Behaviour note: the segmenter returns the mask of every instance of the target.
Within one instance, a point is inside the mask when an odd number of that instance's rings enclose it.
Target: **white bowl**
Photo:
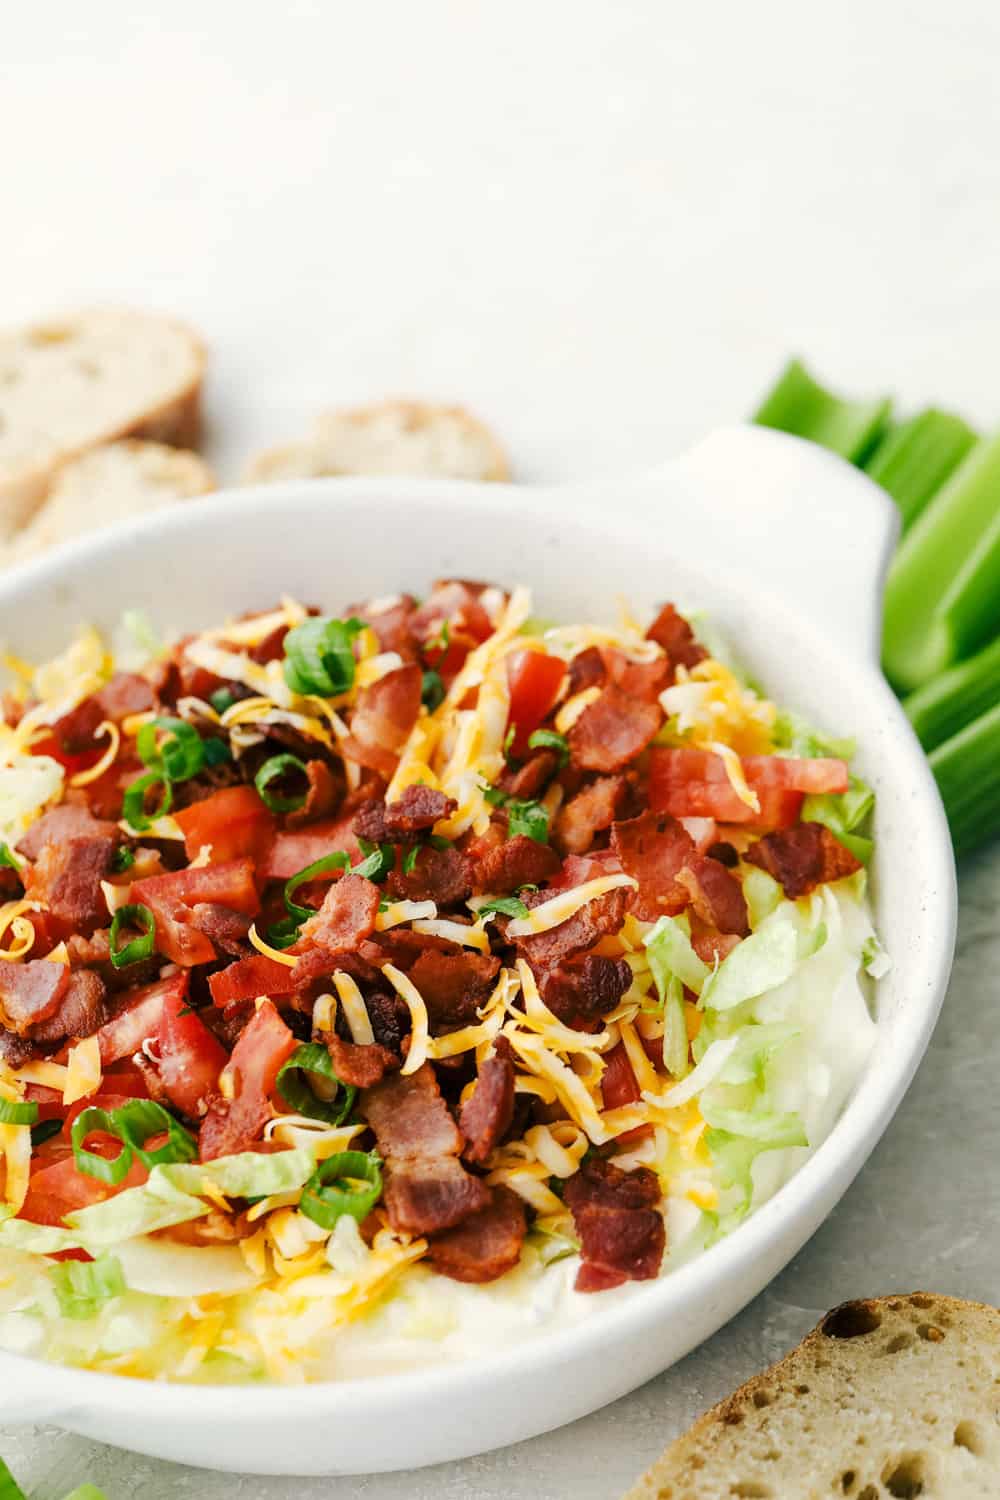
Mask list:
[[[877,854],[873,873],[877,922],[895,967],[879,987],[878,1040],[865,1074],[830,1136],[791,1180],[727,1239],[671,1274],[607,1305],[597,1296],[589,1320],[477,1361],[412,1373],[300,1387],[196,1387],[146,1383],[0,1355],[0,1420],[49,1421],[92,1438],[190,1464],[256,1473],[352,1473],[416,1467],[508,1444],[573,1420],[626,1393],[678,1359],[742,1308],[798,1251],[849,1185],[891,1119],[927,1045],[949,976],[955,928],[955,869],[940,800],[921,750],[876,665],[880,583],[894,534],[894,509],[885,496],[849,466],[806,444],[756,428],[720,432],[682,459],[638,480],[549,489],[380,479],[312,481],[225,494],[80,541],[5,576],[0,583],[0,632],[14,651],[35,660],[59,649],[82,620],[110,628],[127,606],[143,606],[156,620],[181,628],[207,625],[227,613],[270,605],[284,590],[328,608],[454,574],[532,585],[539,613],[573,619],[607,617],[620,594],[642,610],[668,598],[709,611],[775,698],[860,743],[859,767],[877,790]]]

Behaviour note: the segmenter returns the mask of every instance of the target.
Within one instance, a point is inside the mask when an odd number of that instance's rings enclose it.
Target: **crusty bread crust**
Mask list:
[[[880,1500],[986,1500],[1000,1496],[1000,1311],[984,1304],[921,1292],[843,1304],[834,1310],[784,1359],[755,1377],[701,1417],[673,1443],[623,1500]]]

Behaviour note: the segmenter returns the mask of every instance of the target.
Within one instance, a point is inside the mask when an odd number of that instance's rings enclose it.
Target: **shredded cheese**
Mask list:
[[[453,920],[438,918],[432,920],[418,919],[412,922],[413,931],[423,934],[443,938],[486,954],[490,952],[489,934],[482,923],[467,924]]]
[[[0,944],[9,930],[13,941],[9,947],[0,947],[0,959],[16,962],[26,956],[32,949],[35,939],[35,928],[23,913],[42,910],[38,903],[23,899],[6,903],[0,907]]]
[[[357,984],[350,975],[342,971],[336,971],[332,978],[354,1043],[358,1045],[368,1045],[373,1043],[375,1039],[365,1003]]]
[[[516,918],[509,923],[507,931],[510,938],[524,937],[549,931],[567,921],[584,906],[612,890],[625,887],[636,888],[637,882],[631,877],[623,873],[596,878],[570,890],[560,893],[530,910],[526,917]]]
[[[250,942],[259,952],[277,962],[291,968],[296,966],[297,960],[295,956],[273,947],[265,942],[257,933],[255,924],[252,924],[247,935]]]
[[[601,696],[601,688],[592,685],[573,695],[559,709],[554,720],[557,731],[562,734],[566,734],[578,720],[586,709]]]
[[[86,786],[98,780],[111,766],[117,757],[121,740],[121,734],[116,724],[109,720],[104,720],[95,729],[95,740],[107,736],[109,743],[99,760],[89,769],[76,773],[70,780],[70,785],[74,787]]]
[[[402,1075],[414,1074],[428,1057],[429,1023],[425,1004],[419,992],[407,976],[390,963],[381,966],[381,971],[409,1008],[411,1023],[411,1034],[409,1052],[401,1070]]]
[[[66,1076],[63,1094],[63,1104],[69,1105],[96,1092],[99,1088],[102,1080],[102,1069],[99,1036],[95,1034],[71,1046],[67,1057]]]
[[[376,931],[384,931],[404,923],[435,918],[437,913],[436,903],[432,901],[413,901],[405,900],[389,904],[385,909],[378,912],[375,922]]]

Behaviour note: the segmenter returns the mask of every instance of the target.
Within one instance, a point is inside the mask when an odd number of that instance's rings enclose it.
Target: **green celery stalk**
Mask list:
[[[903,706],[925,750],[930,751],[1000,703],[1000,637],[974,656],[934,678],[904,700]]]
[[[861,463],[876,446],[888,426],[892,402],[887,398],[859,401],[843,400],[819,385],[799,360],[791,360],[752,418],[755,423],[799,436],[832,450],[851,462]]]
[[[890,680],[899,693],[908,694],[978,649],[1000,631],[1000,435],[980,439],[904,537],[890,569],[885,592],[883,627],[883,665]]]
[[[900,509],[904,530],[913,522],[973,446],[977,435],[959,416],[939,410],[928,409],[893,427],[882,439],[864,465],[866,473],[892,496]]]
[[[950,827],[956,855],[965,854],[1000,833],[1000,704],[934,749],[929,756],[929,762],[939,787]]]

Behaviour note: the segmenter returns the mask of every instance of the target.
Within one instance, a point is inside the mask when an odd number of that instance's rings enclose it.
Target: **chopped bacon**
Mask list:
[[[377,772],[389,780],[395,772],[399,755],[417,719],[421,705],[422,675],[418,664],[412,663],[394,670],[360,690],[350,724],[350,735],[344,747],[351,759]]]
[[[603,1105],[606,1110],[617,1109],[640,1100],[641,1090],[624,1044],[620,1041],[604,1055],[605,1068],[601,1078],[601,1086]]]
[[[603,686],[607,679],[608,671],[607,664],[603,653],[599,647],[591,646],[575,654],[571,659],[569,665],[569,695],[574,696],[592,687]]]
[[[49,1020],[56,1014],[67,991],[70,976],[66,966],[43,959],[20,962],[0,962],[0,1019],[6,1027],[20,1036],[30,1036],[34,1027]]]
[[[191,924],[211,940],[217,951],[238,957],[245,951],[251,919],[247,914],[231,910],[217,903],[203,902],[194,905],[191,909]]]
[[[566,1184],[563,1198],[571,1211],[581,1243],[582,1265],[575,1284],[578,1291],[603,1289],[630,1280],[645,1280],[657,1277],[665,1248],[664,1220],[655,1205],[660,1201],[660,1185],[654,1173],[643,1166],[627,1172],[598,1157],[585,1162]]]
[[[260,908],[254,878],[254,865],[250,859],[242,858],[197,868],[190,868],[137,881],[131,887],[131,900],[148,906],[156,921],[156,949],[174,962],[186,968],[215,960],[216,952],[212,941],[194,920],[193,908],[203,903],[219,906],[254,917]]]
[[[623,873],[622,865],[612,848],[589,852],[583,856],[571,855],[566,857],[557,876],[549,882],[546,897],[557,892],[573,889],[595,879]]]
[[[255,999],[259,996],[277,997],[294,993],[302,982],[294,977],[292,967],[280,963],[263,954],[258,953],[242,959],[209,976],[208,983],[214,1004],[220,1008],[238,1001]]]
[[[336,775],[326,761],[313,757],[306,761],[307,792],[304,804],[287,815],[287,827],[294,828],[313,823],[332,814],[340,805],[344,792],[343,780]]]
[[[630,893],[628,888],[618,887],[587,903],[568,920],[547,931],[517,939],[518,948],[533,968],[546,970],[556,967],[566,959],[594,946],[603,936],[619,931],[624,919]]]
[[[258,869],[261,879],[287,880],[318,860],[336,851],[345,852],[353,863],[362,858],[362,852],[353,831],[354,812],[345,816],[316,823],[299,830],[279,831],[261,856]],[[335,873],[322,878],[337,878]]]
[[[269,1001],[265,1001],[254,1013],[237,1041],[226,1070],[233,1084],[233,1097],[229,1100],[218,1093],[211,1100],[199,1134],[200,1159],[206,1161],[248,1149],[257,1139],[273,1112],[272,1099],[278,1072],[299,1043]]]
[[[690,816],[677,819],[692,839],[698,853],[702,854],[710,852],[710,847],[717,838],[717,824],[713,818]]]
[[[622,770],[643,750],[659,729],[663,721],[663,711],[658,703],[632,698],[614,683],[604,688],[599,698],[587,707],[573,725],[568,734],[571,763],[581,769],[608,773]]]
[[[380,899],[379,887],[362,876],[348,873],[329,889],[320,909],[302,925],[299,939],[291,951],[296,955],[307,955],[313,950],[319,949],[327,959],[335,960],[338,955],[353,952],[374,930]]]
[[[400,1065],[400,1058],[392,1051],[377,1043],[359,1045],[346,1041],[335,1035],[331,1035],[325,1039],[334,1071],[341,1083],[361,1089],[370,1088],[379,1083],[387,1072],[397,1069]]]
[[[93,837],[117,837],[118,831],[114,823],[94,818],[86,806],[75,802],[64,802],[45,814],[34,822],[17,844],[17,851],[29,860],[37,860],[46,846],[63,844],[74,838]]]
[[[417,608],[416,600],[410,594],[401,594],[386,602],[385,608],[374,608],[383,601],[375,600],[348,608],[347,616],[359,618],[372,627],[382,652],[396,652],[406,660],[412,659],[414,655],[412,620]]]
[[[413,784],[404,790],[400,798],[389,804],[373,800],[364,804],[355,817],[353,827],[356,835],[374,843],[407,841],[433,828],[436,822],[451,815],[456,810],[457,802],[440,791],[421,784]]]
[[[710,857],[692,853],[676,878],[689,892],[692,908],[697,916],[723,933],[744,937],[750,932],[746,903],[740,882],[722,863]]]
[[[552,848],[522,834],[507,839],[500,828],[492,825],[489,833],[469,847],[467,852],[472,862],[474,890],[481,893],[508,894],[527,884],[539,885],[551,878],[560,868],[560,857]],[[497,839],[490,837],[495,831]]]
[[[211,863],[219,863],[243,856],[258,857],[275,836],[276,824],[274,817],[261,800],[254,787],[244,785],[223,788],[173,814],[184,835],[185,851],[189,860],[195,859],[203,847],[211,849]]]
[[[149,682],[138,674],[118,673],[101,688],[53,723],[52,732],[65,752],[73,754],[94,750],[96,731],[101,722],[108,720],[118,723],[130,715],[147,712],[154,707],[154,695]]]
[[[697,955],[710,967],[722,962],[741,942],[739,935],[720,932],[715,926],[705,924],[693,911],[690,920],[692,946]]]
[[[705,853],[729,869],[733,869],[739,864],[740,856],[738,851],[733,844],[725,840],[718,840],[708,845],[705,850],[698,850]],[[682,820],[688,823],[694,820]]]
[[[179,997],[182,1005],[187,993],[188,975],[180,971],[164,980],[126,992],[115,1000],[113,1016],[100,1027],[98,1035],[102,1066],[106,1068],[114,1063],[139,1051],[144,1041],[158,1035],[162,1015],[165,1005]]]
[[[666,658],[658,658],[650,662],[639,662],[631,660],[625,653],[615,648],[606,648],[603,654],[608,667],[608,678],[629,696],[648,702],[653,702],[667,685],[670,674],[670,667]]]
[[[492,1200],[487,1206],[468,1216],[457,1226],[429,1242],[429,1259],[438,1272],[460,1282],[480,1284],[495,1280],[517,1265],[527,1228],[524,1206],[516,1194],[506,1187],[499,1186],[492,1189]]]
[[[597,833],[610,827],[622,809],[627,791],[627,780],[621,775],[597,777],[562,806],[556,818],[553,836],[558,846],[568,854],[582,854],[590,847]]]
[[[648,812],[637,818],[613,824],[611,831],[611,845],[626,873],[638,882],[638,890],[633,893],[632,910],[640,920],[655,921],[661,916],[677,914],[688,904],[691,895],[677,879],[680,870],[695,856],[694,846],[690,836],[675,818],[662,813]]]
[[[423,644],[432,643],[440,635],[443,622],[448,621],[450,641],[435,664],[443,675],[454,675],[469,649],[487,639],[493,630],[492,621],[479,598],[488,586],[478,582],[454,579],[435,581],[430,597],[412,615],[410,623],[414,638]]]
[[[587,954],[581,958],[570,959],[539,978],[544,1002],[561,1020],[571,1024],[579,1017],[587,1020],[613,1011],[632,982],[632,971],[626,961],[596,954]]]
[[[434,1233],[449,1229],[491,1202],[486,1185],[468,1173],[458,1160],[463,1138],[442,1097],[432,1067],[426,1062],[412,1075],[390,1074],[363,1095],[362,1112],[374,1133],[385,1164],[385,1203],[390,1225],[395,1231],[416,1234]]]
[[[424,999],[431,1022],[437,1025],[467,1024],[475,1019],[476,1012],[488,996],[500,967],[500,959],[464,948],[451,953],[427,948],[417,958],[409,970],[409,977]]]
[[[439,849],[427,845],[419,850],[413,869],[405,874],[399,869],[392,871],[388,879],[389,889],[396,898],[418,901],[433,900],[440,907],[460,902],[467,898],[472,889],[471,863],[466,855],[453,846]]]
[[[466,1162],[482,1166],[509,1129],[513,1119],[515,1092],[515,1071],[509,1056],[497,1052],[479,1064],[476,1085],[471,1095],[461,1108],[459,1126],[465,1139],[464,1156]]]
[[[213,1209],[198,1218],[186,1221],[152,1232],[151,1238],[194,1247],[208,1247],[235,1244],[258,1231],[260,1225],[255,1221],[250,1221],[245,1212],[240,1214],[224,1213],[218,1209]]]
[[[58,1042],[66,1038],[79,1039],[88,1037],[98,1030],[105,1018],[106,987],[99,975],[91,971],[70,972],[68,985],[56,1011],[48,1019],[32,1027],[32,1036],[35,1041],[46,1043]]]
[[[512,797],[519,799],[536,799],[542,792],[558,770],[558,756],[553,750],[539,750],[532,753],[522,765],[516,769],[506,766],[499,779],[499,787]]]
[[[863,867],[855,855],[839,842],[829,828],[822,824],[807,822],[786,830],[768,834],[750,847],[743,856],[747,861],[759,867],[779,881],[789,899],[796,899],[811,892],[817,885],[834,882],[853,874]]]
[[[670,602],[661,607],[660,612],[647,631],[646,637],[660,645],[667,654],[671,664],[675,669],[679,664],[689,669],[706,659],[709,653],[696,639],[690,625]]]
[[[119,840],[117,832],[112,836],[100,834],[73,837],[64,842],[47,842],[25,876],[25,896],[43,905],[51,917],[70,930],[88,929],[108,917],[101,884]]]

